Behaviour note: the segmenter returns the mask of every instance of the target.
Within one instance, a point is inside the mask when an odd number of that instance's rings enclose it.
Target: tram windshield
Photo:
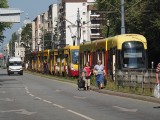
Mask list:
[[[122,47],[123,51],[122,49],[122,54],[123,62],[122,60],[123,64],[123,68],[132,68],[136,69],[141,68],[145,68],[145,54],[143,44],[141,42],[137,42],[133,41],[131,42],[127,42],[123,43]]]
[[[71,51],[72,55],[72,61],[70,61],[74,64],[78,64],[79,52],[79,50],[73,50]]]

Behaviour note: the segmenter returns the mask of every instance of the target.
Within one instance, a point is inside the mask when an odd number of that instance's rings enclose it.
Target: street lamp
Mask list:
[[[110,22],[111,21],[107,20],[107,29],[108,27],[107,32],[107,36],[108,38],[109,34]]]

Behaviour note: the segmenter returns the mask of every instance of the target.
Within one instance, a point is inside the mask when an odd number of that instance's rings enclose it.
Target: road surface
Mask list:
[[[25,72],[23,76],[19,75],[12,75],[8,76],[6,70],[7,69],[0,69],[0,120],[160,120],[160,104],[148,102],[127,98],[99,93],[98,92],[90,91],[77,90],[77,86],[75,84],[58,81],[51,79],[29,74]]]

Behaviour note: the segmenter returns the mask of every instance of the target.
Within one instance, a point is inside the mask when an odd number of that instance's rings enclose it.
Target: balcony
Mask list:
[[[100,29],[100,24],[91,24],[90,27],[90,29]]]

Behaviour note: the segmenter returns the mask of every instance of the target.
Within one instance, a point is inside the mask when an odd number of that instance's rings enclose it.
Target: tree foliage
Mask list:
[[[11,57],[12,56],[14,56],[15,44],[16,40],[17,42],[18,37],[15,31],[12,35],[11,39],[9,43],[9,48]]]
[[[31,50],[31,46],[32,42],[31,44],[32,40],[32,24],[28,24],[22,28],[21,38],[21,42],[23,42],[23,46],[27,49],[30,48]]]
[[[160,9],[159,4],[160,6],[160,0],[124,0],[125,2],[125,23],[126,33],[135,33],[144,35],[147,39],[148,45],[149,67],[152,60],[153,61],[154,61],[156,65],[158,63],[160,59],[160,54],[159,56],[160,50]],[[121,0],[97,0],[97,5],[98,9],[104,11],[108,12],[107,17],[110,21],[111,25],[110,27],[111,29],[110,36],[114,36],[115,35],[120,34],[121,24]]]

